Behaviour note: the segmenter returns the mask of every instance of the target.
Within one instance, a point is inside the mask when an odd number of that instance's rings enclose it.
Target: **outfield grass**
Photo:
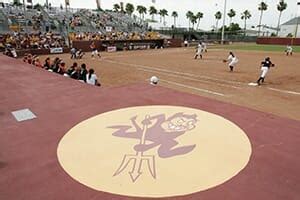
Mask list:
[[[252,43],[244,43],[242,44],[222,45],[218,45],[210,47],[210,48],[215,49],[223,49],[238,50],[242,50],[259,51],[268,51],[277,52],[281,52],[285,51],[286,47],[287,46],[281,45],[260,45]],[[300,52],[300,46],[293,46],[293,51],[296,52]]]

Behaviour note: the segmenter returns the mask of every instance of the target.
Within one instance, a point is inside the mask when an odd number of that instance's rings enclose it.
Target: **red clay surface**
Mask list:
[[[180,92],[162,87],[154,87],[144,83],[135,84],[114,88],[100,88],[86,85],[81,83],[22,63],[6,57],[0,56],[0,77],[1,81],[0,108],[0,200],[42,200],[64,199],[85,200],[134,199],[126,197],[95,191],[86,187],[75,181],[64,172],[58,162],[56,154],[57,146],[60,140],[68,130],[78,123],[88,118],[101,113],[121,108],[142,105],[174,105],[185,106],[199,109],[220,115],[232,121],[241,127],[247,134],[252,144],[253,152],[251,159],[247,167],[238,175],[222,185],[206,191],[186,196],[179,197],[175,199],[228,200],[298,200],[300,195],[300,162],[299,158],[300,146],[300,122],[293,120],[214,100],[208,98]],[[37,115],[37,119],[20,123],[16,122],[10,112],[28,107]],[[169,184],[174,184],[171,179]]]

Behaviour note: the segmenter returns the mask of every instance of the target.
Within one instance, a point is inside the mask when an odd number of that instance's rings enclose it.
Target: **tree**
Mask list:
[[[193,16],[194,16],[193,12],[189,11],[186,13],[186,16],[189,21],[189,28],[190,30],[190,25],[192,17]]]
[[[176,27],[176,20],[178,16],[178,13],[175,11],[172,12],[172,16],[174,19],[174,27]]]
[[[283,11],[287,9],[287,4],[288,3],[284,2],[284,0],[280,0],[279,4],[277,6],[277,10],[280,12],[279,15],[277,29],[276,35],[278,36],[279,29],[281,17]]]
[[[18,6],[16,7],[21,6],[24,5],[19,1],[21,0],[14,0],[13,2],[13,6]]]
[[[120,8],[121,8],[119,4],[115,4],[113,5],[113,9],[115,12],[119,12]]]
[[[158,11],[157,10],[154,6],[151,6],[149,9],[149,13],[152,17],[153,22],[155,19],[155,15],[156,15]]]
[[[230,9],[229,13],[227,15],[229,16],[230,20],[230,25],[232,22],[232,18],[236,16],[236,11],[232,9]]]
[[[144,16],[147,12],[147,8],[143,6],[139,5],[138,5],[136,10],[139,12],[140,16],[140,18],[144,20]]]
[[[262,19],[263,15],[263,12],[267,10],[268,9],[268,5],[264,2],[263,1],[259,4],[258,9],[261,13],[260,16],[259,23],[258,28],[259,26],[258,36],[260,36],[261,28]]]
[[[245,10],[241,15],[241,19],[244,20],[244,35],[246,35],[246,25],[247,19],[250,19],[252,15],[251,14],[248,10]]]
[[[198,19],[196,15],[192,15],[191,18],[192,28],[194,31],[194,26],[197,22],[197,18]]]
[[[131,16],[135,9],[133,4],[129,3],[127,3],[125,7],[125,10],[127,14]]]
[[[43,6],[38,3],[34,5],[33,8],[34,9],[41,9],[42,7]]]
[[[160,15],[160,24],[162,21],[163,10],[159,10],[158,14]]]
[[[222,17],[222,13],[219,11],[215,13],[216,23],[216,30],[218,30],[218,23],[219,21]]]
[[[165,27],[166,25],[165,16],[168,16],[168,11],[166,9],[162,9],[161,11],[161,15],[163,19],[163,23]]]
[[[197,29],[198,30],[199,29],[200,21],[203,17],[203,13],[202,12],[198,12],[196,15],[198,22],[196,30]]]

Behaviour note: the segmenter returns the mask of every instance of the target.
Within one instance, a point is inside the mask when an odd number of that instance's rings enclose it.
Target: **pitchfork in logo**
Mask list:
[[[160,158],[168,158],[186,154],[192,151],[196,145],[178,146],[177,138],[189,131],[195,128],[195,125],[197,121],[197,115],[186,115],[182,113],[177,113],[167,119],[165,114],[161,114],[154,116],[147,115],[142,122],[142,127],[139,126],[136,120],[137,116],[131,118],[132,126],[126,126],[122,125],[109,127],[109,128],[118,129],[113,135],[121,138],[138,139],[139,143],[134,146],[135,155],[129,154],[124,155],[120,166],[114,174],[114,176],[120,175],[129,165],[133,161],[132,169],[129,172],[132,182],[136,182],[142,173],[143,165],[146,163],[152,177],[156,180],[156,170],[155,155],[145,155],[145,152],[154,148],[158,147],[157,153]]]
[[[141,172],[143,161],[146,161],[148,165],[148,168],[153,178],[156,179],[155,160],[155,156],[153,155],[144,155],[144,151],[136,151],[135,155],[126,154],[123,158],[121,165],[115,173],[114,176],[116,176],[123,172],[131,161],[132,160],[134,161],[132,169],[129,173],[132,180],[134,182],[141,176],[142,172]],[[140,139],[140,145],[145,145],[146,141],[146,136],[147,130],[149,125],[151,125],[150,117],[148,114],[143,122],[143,127],[142,136]]]

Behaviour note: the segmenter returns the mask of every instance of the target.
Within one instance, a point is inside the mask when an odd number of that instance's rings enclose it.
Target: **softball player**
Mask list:
[[[203,42],[202,43],[203,47],[203,51],[206,52],[207,52],[207,44]]]
[[[232,53],[234,52],[230,52],[229,54],[229,58],[228,56],[227,60],[223,60],[223,62],[229,62],[228,66],[229,66],[231,72],[233,72],[233,70],[236,65],[239,61],[237,57]]]
[[[202,60],[203,46],[201,42],[198,44],[198,45],[196,53],[194,59],[197,59],[198,57],[199,56]]]
[[[91,42],[93,43],[90,45],[90,47],[92,51],[92,57],[93,59],[95,55],[98,55],[99,58],[101,58],[101,56],[96,47],[95,42]]]
[[[293,49],[291,45],[287,45],[286,50],[286,54],[287,56],[291,55],[291,57],[293,53]]]
[[[270,67],[274,67],[276,65],[272,63],[270,59],[270,57],[265,58],[265,61],[262,62],[261,65],[261,73],[260,77],[257,81],[257,84],[260,85],[261,85],[261,82],[264,83],[265,78],[270,68]]]

